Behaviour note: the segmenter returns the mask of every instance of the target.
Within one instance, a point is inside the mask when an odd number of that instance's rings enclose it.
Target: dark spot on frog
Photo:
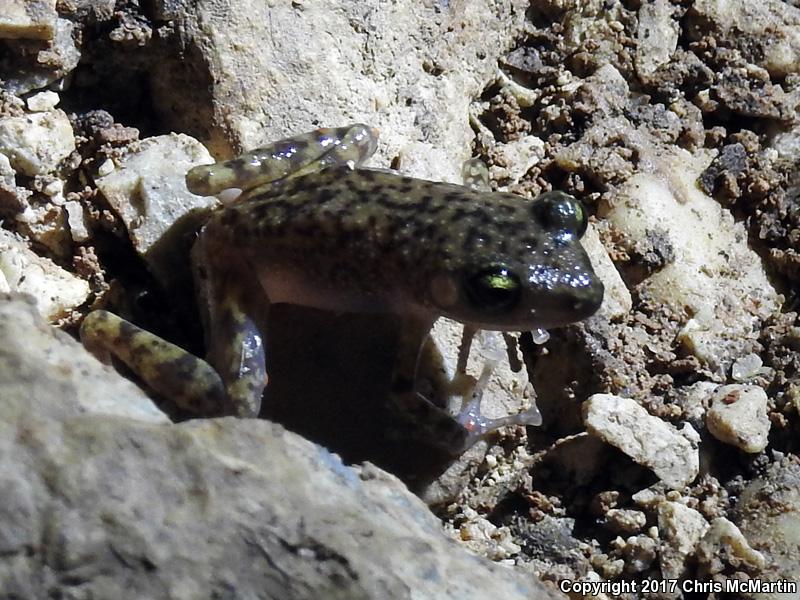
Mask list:
[[[244,175],[247,171],[246,167],[247,163],[241,158],[237,158],[229,161],[228,166],[236,173],[238,178]]]
[[[324,204],[328,203],[335,198],[335,193],[329,187],[324,187],[319,190],[317,194],[316,199],[319,204]]]
[[[359,169],[359,175],[362,180],[371,183],[375,181],[377,172],[373,170],[369,169]],[[348,178],[348,181],[352,181],[352,178]]]

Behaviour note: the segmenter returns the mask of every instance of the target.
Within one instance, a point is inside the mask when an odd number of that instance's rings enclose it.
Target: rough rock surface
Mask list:
[[[691,427],[688,423],[683,431],[679,431],[671,425],[659,418],[651,415],[632,399],[602,394],[597,394],[590,397],[583,405],[584,422],[589,433],[618,448],[637,462],[652,469],[661,480],[669,486],[679,488],[691,482],[697,476],[699,468],[699,459],[696,440],[692,442],[687,434]]]
[[[394,161],[395,167],[412,175],[436,180],[459,181],[461,162],[467,158],[472,134],[465,116],[469,102],[479,93],[484,81],[493,75],[497,59],[521,28],[526,3],[519,0],[471,0],[444,8],[434,4],[408,1],[370,6],[356,2],[333,5],[323,2],[269,5],[260,2],[203,0],[187,11],[184,4],[162,1],[155,3],[158,16],[173,19],[185,44],[180,53],[158,62],[151,79],[161,110],[174,128],[194,133],[217,156],[248,148],[322,125],[342,125],[349,121],[366,121],[383,132],[376,162],[382,165]],[[208,95],[198,92],[197,80],[208,81]],[[327,97],[320,101],[321,89]]]
[[[676,579],[684,575],[687,569],[686,560],[694,554],[695,547],[709,528],[708,522],[698,511],[677,502],[666,501],[658,505],[658,525],[660,534],[662,538],[662,547],[660,557],[660,566],[661,574],[664,579]]]
[[[7,0],[3,7],[3,11],[0,15],[0,38],[53,39],[57,14],[54,0]]]
[[[58,419],[70,418],[85,413],[104,415],[164,425],[168,419],[137,386],[119,377],[111,368],[101,365],[68,335],[47,325],[38,313],[33,297],[21,294],[0,294],[0,339],[4,340],[0,353],[1,423],[8,427],[24,416]],[[14,454],[3,453],[7,467],[14,462]]]
[[[94,183],[129,153],[133,141],[179,132],[200,138],[218,157],[308,128],[360,120],[379,126],[383,140],[373,164],[432,179],[458,181],[461,160],[472,152],[487,161],[496,186],[532,198],[544,190],[561,189],[583,200],[591,219],[585,243],[607,290],[607,303],[593,319],[552,333],[549,343],[538,347],[527,333],[514,338],[504,374],[493,382],[491,414],[513,409],[534,383],[544,426],[508,431],[453,463],[409,443],[394,443],[394,454],[418,459],[399,474],[435,504],[450,536],[486,557],[519,564],[547,580],[660,579],[660,567],[691,579],[795,578],[800,571],[796,472],[800,393],[800,325],[792,292],[800,283],[800,140],[798,56],[798,0],[624,0],[457,2],[368,1],[265,3],[260,0],[116,2],[112,0],[6,0],[0,24],[0,119],[57,114],[56,91],[73,130],[76,150],[59,160],[40,160],[32,177],[0,153],[0,221],[40,254],[89,282],[99,301],[202,353],[201,336],[173,293],[162,294],[131,249],[125,226],[138,225],[142,211],[123,221]],[[346,461],[383,461],[393,443],[375,417],[374,387],[387,376],[388,353],[383,324],[290,311],[269,329],[274,343],[265,416],[341,452]],[[580,405],[596,392],[624,396],[664,423],[689,423],[700,435],[701,475],[678,492],[584,429]],[[732,383],[758,386],[766,392],[770,428],[765,451],[755,454],[712,440],[705,418],[713,388]],[[713,524],[698,543],[671,517],[658,521],[665,502],[685,506],[692,522]],[[205,446],[210,428],[240,432],[238,421],[176,427],[181,441]],[[124,553],[147,545],[138,528],[112,538],[128,572],[143,565]],[[60,542],[44,535],[7,561],[22,564],[26,556],[60,556]],[[72,412],[55,423],[30,428],[74,448]],[[85,578],[79,568],[53,571],[71,588],[108,585],[106,573]],[[298,454],[295,437],[258,424],[259,435]],[[3,531],[26,540],[25,510],[3,517]],[[147,449],[160,448],[161,427],[133,425]],[[128,401],[112,383],[77,393]],[[318,497],[306,495],[292,507],[297,515],[316,514]],[[59,490],[90,494],[85,477],[71,486],[52,476]],[[37,372],[16,386],[23,394],[49,380]],[[285,363],[302,375],[295,388],[280,382]],[[69,370],[67,359],[83,360],[73,345],[52,371]],[[120,434],[131,473],[144,470]],[[148,163],[143,185],[171,166]],[[458,329],[442,329],[437,341],[453,345]],[[98,448],[105,448],[110,428],[98,426]],[[110,530],[119,507],[102,514]],[[25,436],[7,442],[27,452]],[[305,545],[291,559],[308,561]],[[22,135],[12,141],[30,154]],[[361,349],[341,343],[357,336]],[[339,523],[361,532],[355,519]],[[8,346],[28,359],[27,347]],[[17,281],[28,281],[29,261]],[[170,445],[157,460],[178,452]]]
[[[770,424],[767,414],[768,397],[761,387],[734,384],[720,387],[712,396],[710,408],[706,416],[706,424],[710,432],[719,440],[736,446],[745,452],[752,453],[760,452],[767,446]]]
[[[797,550],[800,546],[800,466],[794,457],[788,457],[770,465],[762,475],[747,483],[742,489],[733,519],[749,543],[766,558],[767,566],[762,576],[769,581],[784,579],[797,582]],[[721,561],[730,569],[731,561],[725,557],[717,557],[718,565],[709,565],[709,570],[721,571]]]
[[[217,204],[216,198],[196,196],[186,189],[185,173],[194,166],[214,162],[209,153],[198,141],[181,133],[149,138],[134,145],[126,155],[118,160],[116,167],[95,180],[98,189],[123,221],[133,246],[149,265],[155,276],[166,289],[171,290],[180,287],[191,290],[191,284],[185,272],[188,264],[188,244],[194,239],[191,234],[197,230],[208,210]]]
[[[89,294],[89,286],[86,281],[65,270],[46,258],[40,256],[31,251],[27,244],[6,230],[0,230],[0,292],[23,292],[31,295],[40,314],[50,321],[55,321],[68,315],[70,311],[85,302]]]
[[[58,109],[50,112],[38,113],[17,117],[7,117],[0,119],[0,152],[8,157],[11,165],[14,169],[26,175],[31,176],[48,173],[56,168],[75,148],[75,142],[73,132],[66,114]]]
[[[5,296],[0,303],[0,334],[18,345],[0,351],[0,384],[3,390],[0,416],[0,599],[58,597],[159,599],[164,597],[333,598],[507,598],[556,597],[533,578],[469,554],[444,536],[436,519],[398,480],[372,467],[348,468],[334,455],[275,424],[257,420],[204,420],[171,426],[133,386],[114,377],[67,337],[42,324],[28,303]],[[126,417],[106,402],[110,384],[128,396]]]

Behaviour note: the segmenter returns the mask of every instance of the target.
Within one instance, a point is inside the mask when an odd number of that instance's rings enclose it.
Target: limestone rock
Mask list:
[[[599,209],[607,219],[632,239],[645,239],[649,233],[659,231],[674,254],[671,260],[647,279],[643,286],[655,301],[689,311],[693,316],[684,326],[680,339],[685,348],[713,371],[721,373],[753,342],[759,323],[777,309],[780,298],[766,276],[759,256],[748,245],[744,225],[734,222],[733,216],[713,199],[699,190],[695,182],[712,158],[700,152],[694,155],[678,148],[653,157],[654,173],[638,173],[629,178],[617,193],[614,204]]]
[[[40,322],[30,304],[6,297],[0,301],[0,384],[4,395],[0,407],[0,599],[66,597],[162,599],[167,595],[184,598],[237,597],[273,599],[472,598],[558,598],[532,577],[472,555],[444,536],[437,518],[395,478],[369,465],[358,468],[345,467],[338,457],[272,423],[261,420],[217,419],[170,425],[128,382],[97,384],[112,375],[84,353],[73,340]]]
[[[65,316],[72,310],[84,303],[87,299],[90,291],[86,281],[63,269],[50,260],[34,253],[28,245],[6,230],[0,228],[0,292],[16,291],[29,294],[35,299],[36,307],[40,314],[47,319],[53,321]]]
[[[215,198],[195,196],[186,189],[185,174],[193,166],[214,162],[203,144],[184,134],[172,134],[144,139],[132,147],[131,152],[121,159],[117,168],[95,179],[96,185],[125,224],[134,248],[143,256],[161,283],[169,289],[176,279],[184,286],[189,286],[187,270],[190,236],[186,234],[201,224],[207,209],[216,205]]]
[[[706,416],[706,425],[714,437],[724,442],[736,446],[747,453],[758,453],[766,448],[771,424],[767,414],[768,399],[765,391],[758,386],[734,384],[720,387],[712,396],[711,405]]]
[[[663,482],[672,487],[679,488],[688,484],[697,476],[699,468],[698,439],[690,440],[687,434],[690,429],[696,438],[696,433],[687,423],[683,433],[659,418],[651,415],[632,399],[605,394],[595,394],[585,401],[582,408],[584,423],[589,433],[618,448],[636,462],[652,469]]]
[[[49,112],[34,113],[27,115],[0,118],[0,152],[8,157],[11,165],[15,170],[30,176],[46,174],[54,171],[59,164],[75,150],[75,141],[71,125],[66,115],[62,110],[57,109]]]
[[[779,0],[765,0],[758,2],[747,0],[699,0],[694,2],[688,16],[688,31],[698,31],[693,37],[699,36],[710,27],[713,33],[726,43],[732,43],[749,59],[767,70],[773,78],[779,79],[800,69],[800,8]]]
[[[5,0],[0,15],[0,38],[11,39],[21,38],[28,39],[38,39],[45,40],[53,38],[57,16],[56,7],[56,0]]]
[[[709,528],[709,524],[701,513],[678,502],[666,501],[659,504],[658,509],[658,520],[659,534],[663,541],[661,548],[660,557],[661,575],[666,579],[675,579],[682,576],[687,568],[686,560],[694,554],[697,544]]]
[[[527,3],[520,0],[470,0],[458,3],[440,4],[404,0],[390,4],[305,2],[300,5],[244,0],[204,0],[192,4],[161,0],[154,3],[156,18],[173,19],[183,44],[174,56],[160,62],[152,73],[152,85],[165,117],[174,129],[190,132],[207,144],[213,155],[222,157],[322,125],[335,126],[362,120],[380,129],[382,140],[375,163],[382,165],[392,163],[404,173],[429,179],[458,182],[473,137],[468,118],[468,105],[495,71],[498,58],[521,30]],[[197,81],[208,81],[208,87],[198,88]]]
[[[38,314],[32,297],[18,294],[0,294],[0,338],[3,342],[0,352],[0,387],[2,394],[0,405],[0,426],[8,427],[27,416],[35,418],[65,419],[88,413],[158,424],[168,423],[167,419],[140,389],[101,364],[68,335],[47,325]],[[0,452],[8,460],[12,460],[15,455]]]

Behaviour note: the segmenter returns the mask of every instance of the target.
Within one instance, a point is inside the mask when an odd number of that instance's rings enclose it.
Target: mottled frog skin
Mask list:
[[[186,177],[190,191],[207,196],[235,186],[244,190],[240,197],[212,214],[196,241],[191,257],[208,350],[206,362],[106,311],[95,311],[86,317],[80,334],[88,347],[117,356],[158,393],[198,413],[257,416],[266,380],[263,339],[259,324],[265,322],[268,305],[283,302],[343,312],[392,312],[407,318],[410,330],[427,331],[438,317],[447,316],[474,330],[519,331],[560,326],[586,318],[598,309],[604,292],[579,241],[587,224],[580,202],[561,192],[549,192],[530,202],[515,195],[411,178],[386,171],[357,168],[376,148],[376,131],[361,124],[335,129],[322,129],[272,144],[228,162],[194,168]],[[455,421],[460,449],[502,424],[533,422],[526,416],[489,421],[472,409],[470,415]],[[483,175],[473,162],[470,172],[473,181]],[[409,354],[405,367],[415,359]]]

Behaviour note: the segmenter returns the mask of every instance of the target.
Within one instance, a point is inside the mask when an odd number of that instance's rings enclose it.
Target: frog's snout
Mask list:
[[[601,280],[595,276],[583,290],[572,299],[572,311],[576,321],[585,319],[594,314],[601,307],[604,297],[604,286]]]

